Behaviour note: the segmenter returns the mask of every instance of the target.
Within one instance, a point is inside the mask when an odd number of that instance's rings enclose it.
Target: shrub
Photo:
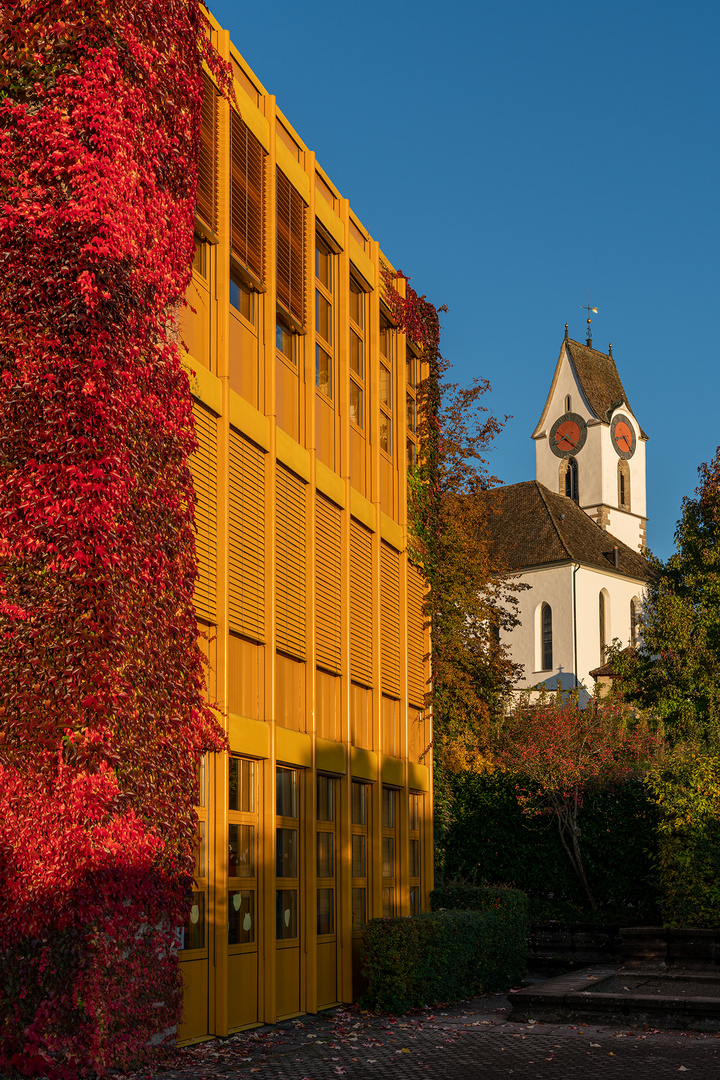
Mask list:
[[[452,883],[436,889],[431,893],[431,907],[434,912],[443,909],[481,911],[491,913],[495,916],[494,928],[492,932],[492,951],[484,960],[487,982],[493,988],[513,986],[525,975],[529,925],[529,905],[527,895],[518,889],[481,887],[458,883]]]
[[[691,747],[680,747],[668,760],[648,775],[647,785],[658,805],[660,846],[657,861],[662,896],[661,907],[666,926],[677,928],[717,927],[720,923],[720,756],[701,753]]]
[[[363,938],[364,956],[363,974],[369,985],[361,1003],[378,1011],[403,1012],[418,1006],[466,998],[487,991],[507,990],[524,973],[527,948],[527,919],[521,919],[519,906],[514,910],[515,922],[522,926],[522,934],[517,926],[513,928],[512,907],[477,910],[443,910],[404,918],[371,920],[365,927]]]

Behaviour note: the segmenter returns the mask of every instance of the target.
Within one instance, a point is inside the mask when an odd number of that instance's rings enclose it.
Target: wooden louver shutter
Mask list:
[[[305,325],[305,202],[278,167],[276,174],[277,178],[277,294],[278,300],[299,324]]]
[[[260,282],[264,280],[264,246],[265,150],[236,112],[231,110],[231,248],[234,255]]]
[[[214,232],[217,227],[217,90],[211,79],[203,72],[203,95],[201,117],[200,144],[196,201],[197,213]]]
[[[229,513],[229,622],[231,630],[257,640],[264,639],[265,541],[265,502],[264,453],[231,428],[230,432]]]
[[[341,662],[341,509],[317,493],[316,498],[316,582],[315,605],[316,627],[316,660],[318,665],[339,673]]]
[[[381,542],[381,585],[380,590],[381,612],[380,622],[381,626],[381,650],[382,684],[384,691],[400,695],[400,630],[399,607],[399,554],[385,542]]]
[[[305,657],[305,634],[306,612],[305,598],[306,578],[305,551],[306,530],[305,521],[305,485],[300,479],[279,464],[276,468],[276,648],[300,658]]]
[[[408,564],[407,579],[408,601],[408,697],[410,702],[423,708],[426,689],[425,680],[425,658],[426,649],[424,628],[425,624],[424,605],[425,588],[423,578],[414,566]]]
[[[355,520],[351,520],[350,529],[350,652],[351,676],[367,684],[372,684],[373,606],[372,583],[372,535],[367,529]]]
[[[193,407],[196,434],[199,445],[190,461],[195,491],[195,514],[196,556],[199,574],[195,587],[194,603],[198,616],[212,623],[216,620],[217,566],[217,431],[215,417],[195,401]]]

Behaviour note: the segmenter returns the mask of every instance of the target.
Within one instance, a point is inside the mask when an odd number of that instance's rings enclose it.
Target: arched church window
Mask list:
[[[571,395],[567,394],[565,398],[565,412],[568,413],[572,411],[572,402]]]
[[[636,598],[630,600],[630,645],[634,648],[637,643],[637,626],[638,602]]]
[[[541,613],[541,648],[542,670],[551,670],[553,666],[552,616],[552,609],[547,603],[543,603]]]
[[[567,458],[565,476],[565,495],[579,503],[578,471],[577,460],[573,457]]]
[[[626,510],[630,510],[630,471],[628,463],[625,459],[618,462],[618,506]]]
[[[607,642],[606,635],[606,609],[604,592],[600,592],[599,597],[599,631],[600,653],[600,661],[601,665],[605,663],[606,657]]]

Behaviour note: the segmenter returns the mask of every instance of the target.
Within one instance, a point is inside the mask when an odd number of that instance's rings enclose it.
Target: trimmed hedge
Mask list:
[[[478,890],[473,892],[515,893],[507,905],[489,897],[490,905],[479,910],[442,910],[410,917],[390,919],[373,919],[365,926],[363,935],[364,957],[363,974],[367,980],[367,990],[360,1004],[378,1011],[401,1013],[418,1006],[467,998],[483,992],[506,990],[520,979],[526,970],[527,942],[527,901],[523,907],[514,890]]]
[[[491,912],[496,916],[491,955],[486,959],[488,989],[506,989],[520,981],[527,971],[528,938],[530,930],[529,901],[525,893],[517,889],[482,887],[458,883],[452,883],[433,890],[430,895],[431,911],[439,911],[443,909]]]

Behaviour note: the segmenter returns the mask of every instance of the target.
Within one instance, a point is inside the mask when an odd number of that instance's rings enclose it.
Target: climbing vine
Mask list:
[[[188,461],[195,445],[188,380],[180,361],[175,318],[190,277],[204,59],[224,86],[228,78],[210,46],[198,0],[3,0],[0,30],[0,707],[0,1063],[23,1072],[73,1077],[137,1059],[174,1032],[182,1010],[176,934],[187,918],[195,841],[196,768],[201,754],[224,746],[221,729],[203,701],[204,672],[194,619],[194,494]]]
[[[479,400],[491,388],[486,380],[477,380],[465,388],[445,380],[449,365],[440,352],[439,309],[414,291],[405,278],[405,296],[395,287],[398,276],[383,268],[385,298],[393,319],[419,351],[425,376],[418,386],[419,450],[417,466],[409,472],[408,511],[411,556],[421,569],[428,584],[426,615],[431,632],[433,681],[428,703],[432,708],[435,770],[435,802],[439,837],[449,819],[451,799],[448,776],[454,771],[487,765],[491,732],[501,700],[517,672],[500,640],[499,629],[510,629],[516,622],[516,593],[491,556],[487,510],[481,494],[497,482],[487,468],[486,455],[503,422],[487,412]]]

